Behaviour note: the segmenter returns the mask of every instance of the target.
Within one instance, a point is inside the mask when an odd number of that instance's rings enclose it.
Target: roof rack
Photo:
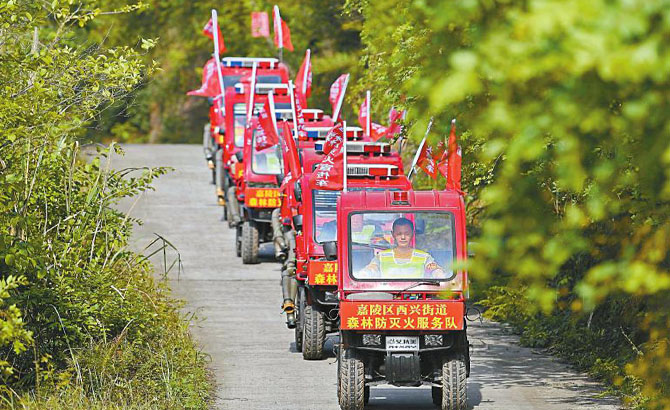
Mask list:
[[[391,148],[390,144],[386,143],[373,142],[351,141],[347,141],[347,154],[380,154],[382,155],[391,153]],[[325,142],[318,142],[314,144],[314,149],[318,152],[322,152]]]
[[[265,58],[243,57],[224,57],[221,61],[225,67],[234,67],[251,68],[256,61],[258,68],[274,68],[278,66],[279,60],[276,58]]]
[[[272,92],[276,95],[288,95],[288,84],[280,83],[256,83],[256,94],[267,94]],[[235,86],[235,90],[238,94],[242,94],[246,92],[247,87],[245,83],[236,83]]]
[[[324,115],[323,110],[319,109],[303,109],[303,116],[306,121],[318,121],[322,120]]]
[[[400,174],[398,166],[394,165],[386,164],[347,164],[347,175],[354,177],[360,176],[365,177],[374,177],[378,176],[383,177],[388,177],[397,176]]]

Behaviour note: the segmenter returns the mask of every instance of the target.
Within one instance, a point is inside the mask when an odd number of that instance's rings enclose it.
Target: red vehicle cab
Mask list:
[[[303,149],[303,165],[306,173],[298,183],[299,194],[296,214],[301,216],[293,220],[295,230],[296,278],[298,282],[298,292],[296,300],[298,319],[296,330],[296,347],[303,352],[303,357],[308,360],[323,359],[326,334],[338,331],[338,316],[339,302],[336,294],[337,288],[338,263],[326,259],[323,248],[324,243],[336,240],[337,229],[336,202],[342,191],[335,191],[310,189],[308,182],[313,170],[323,157],[320,151],[323,142],[317,142],[314,149]],[[395,153],[391,153],[389,144],[381,143],[349,141],[347,148],[347,161],[348,189],[352,191],[366,191],[407,190],[411,188],[411,183],[403,174],[402,159]],[[360,137],[360,131],[356,129],[348,129],[351,138]]]
[[[431,385],[434,403],[444,409],[466,409],[466,381],[469,371],[469,345],[466,334],[465,311],[467,272],[453,270],[453,262],[467,260],[465,208],[462,196],[456,191],[409,191],[349,192],[341,195],[337,209],[338,232],[337,241],[323,244],[328,258],[337,258],[340,339],[338,369],[339,402],[342,409],[362,409],[367,401],[371,385],[386,383],[398,386]]]
[[[225,108],[221,99],[210,99],[210,126],[211,144],[215,147],[214,162],[214,181],[217,186],[217,195],[221,204],[225,204],[227,189],[231,186],[230,167],[231,163],[235,161],[235,156],[243,147],[244,130],[246,125],[246,104],[249,98],[248,91],[250,78],[252,74],[254,62],[257,67],[256,84],[286,84],[289,79],[287,67],[274,58],[224,57],[222,61],[222,75],[225,88]]]
[[[241,178],[234,178],[237,204],[239,205],[239,215],[240,221],[237,225],[236,245],[238,256],[242,257],[243,263],[248,264],[258,263],[259,245],[265,242],[270,242],[274,240],[274,233],[272,229],[272,212],[281,206],[279,187],[283,172],[281,144],[260,150],[256,150],[256,127],[247,127],[244,136],[244,145],[242,153],[243,161],[234,163],[236,171],[239,166],[243,169]],[[267,97],[267,91],[274,92],[275,110],[277,122],[286,120],[292,129],[292,114],[290,98],[287,93],[288,87],[283,85],[275,84],[263,94],[259,94],[255,99],[256,106],[263,105]],[[262,93],[266,85],[258,84],[256,89]],[[278,132],[281,138],[284,131],[278,125]]]

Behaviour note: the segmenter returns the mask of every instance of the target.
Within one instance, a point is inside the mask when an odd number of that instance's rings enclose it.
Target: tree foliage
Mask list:
[[[267,11],[272,25],[272,6],[279,5],[282,17],[290,26],[295,52],[284,51],[284,59],[294,76],[301,63],[306,48],[311,48],[314,68],[314,94],[309,104],[321,108],[329,108],[328,87],[341,73],[357,69],[360,44],[356,20],[342,15],[343,1],[325,2],[314,0],[284,1],[247,0],[215,4],[177,0],[164,0],[143,8],[139,13],[105,16],[97,19],[86,37],[113,45],[139,42],[141,38],[159,39],[161,46],[151,49],[144,62],[158,61],[162,67],[138,92],[130,95],[101,118],[96,130],[87,135],[87,139],[99,139],[101,135],[111,137],[118,141],[185,142],[199,142],[198,131],[207,120],[206,99],[186,96],[186,91],[200,87],[202,67],[212,54],[212,41],[201,33],[210,16],[212,7],[216,7],[227,50],[222,56],[278,56],[271,39],[251,37],[251,11]],[[121,7],[127,1],[111,0],[108,7]],[[109,30],[121,26],[123,30]]]
[[[670,53],[664,45],[670,34],[670,2],[584,0],[474,1],[380,1],[350,0],[346,8],[364,19],[362,31],[368,75],[360,88],[369,87],[385,101],[408,105],[416,139],[431,116],[439,117],[438,130],[446,134],[446,120],[455,116],[471,134],[464,140],[464,177],[470,203],[480,217],[476,263],[471,268],[477,280],[491,279],[511,289],[522,290],[530,305],[574,321],[573,332],[584,332],[583,342],[588,341],[594,325],[602,325],[600,343],[618,343],[630,352],[617,364],[628,363],[624,373],[641,379],[651,408],[669,407],[668,361],[659,359],[668,353],[670,266],[668,241],[670,237],[669,104]]]
[[[109,156],[120,151],[115,146],[97,153],[88,161],[75,141],[106,107],[136,89],[155,67],[145,64],[141,49],[124,46],[106,48],[93,42],[82,42],[82,28],[107,11],[99,1],[76,2],[55,0],[49,4],[29,1],[1,0],[0,5],[0,127],[0,378],[0,396],[6,405],[35,400],[35,407],[52,407],[59,402],[40,403],[44,394],[52,389],[75,389],[90,404],[101,406],[123,406],[129,396],[140,400],[155,400],[154,405],[167,408],[183,401],[203,405],[207,393],[202,358],[198,357],[167,290],[153,282],[152,267],[146,258],[127,249],[133,220],[114,208],[122,198],[134,196],[149,188],[151,181],[164,169],[115,170]],[[172,387],[160,382],[160,363],[153,357],[158,351],[179,376]],[[178,391],[196,381],[202,383],[198,389]],[[182,347],[181,352],[173,352],[167,341]],[[131,391],[143,389],[147,396],[142,399]],[[131,11],[132,7],[108,10],[113,13]]]

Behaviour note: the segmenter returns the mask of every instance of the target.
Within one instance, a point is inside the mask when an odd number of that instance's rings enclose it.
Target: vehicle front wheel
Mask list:
[[[237,257],[241,257],[242,241],[242,226],[238,226],[234,229],[236,229],[236,236],[235,240],[236,254]]]
[[[465,410],[467,405],[466,372],[466,360],[464,354],[459,354],[444,361],[442,368],[442,401],[441,406],[442,410]]]
[[[242,226],[241,256],[243,264],[256,264],[260,261],[258,259],[259,247],[259,233],[255,221],[245,221]]]
[[[340,356],[340,362],[338,365],[338,391],[340,408],[343,410],[363,410],[366,401],[365,398],[366,388],[365,384],[364,363],[353,353],[345,349]]]
[[[304,308],[303,323],[304,323],[303,332],[303,358],[306,360],[321,360],[324,356],[324,345],[326,336],[325,325],[325,320],[324,313],[315,308],[314,306],[309,305]]]
[[[296,314],[297,321],[295,329],[295,345],[298,352],[303,352],[303,342],[304,324],[305,322],[304,317],[304,313],[306,305],[306,297],[304,287],[300,287],[298,290],[296,303],[295,304],[297,309]]]

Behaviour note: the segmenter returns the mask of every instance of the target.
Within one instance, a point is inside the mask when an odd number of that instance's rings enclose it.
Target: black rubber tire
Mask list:
[[[296,307],[296,317],[297,321],[295,331],[295,345],[298,352],[303,352],[303,347],[304,319],[304,313],[306,305],[306,297],[304,287],[298,287],[297,300],[295,301]]]
[[[442,410],[465,410],[467,407],[467,392],[466,359],[464,354],[457,354],[444,361],[442,368],[442,401],[441,406]]]
[[[226,205],[224,205],[223,216],[223,221],[227,221],[228,219],[228,206]]]
[[[366,406],[369,402],[370,396],[370,386],[366,385],[364,387],[364,403]]]
[[[434,405],[438,407],[440,407],[442,402],[442,389],[443,388],[439,387],[432,386],[431,389],[432,400]]]
[[[236,236],[235,241],[236,251],[236,255],[237,257],[241,257],[241,251],[242,247],[241,238],[241,232],[242,228],[238,226],[237,228],[236,226]]]
[[[255,264],[259,263],[259,234],[257,224],[253,221],[245,221],[242,225],[241,255],[243,264]]]
[[[364,362],[354,355],[345,350],[341,355],[338,370],[338,384],[339,388],[338,397],[341,410],[362,410],[365,406],[365,385]]]
[[[326,335],[325,324],[325,314],[313,306],[307,305],[304,310],[303,344],[302,348],[303,356],[304,360],[320,360],[324,358],[324,347]]]

